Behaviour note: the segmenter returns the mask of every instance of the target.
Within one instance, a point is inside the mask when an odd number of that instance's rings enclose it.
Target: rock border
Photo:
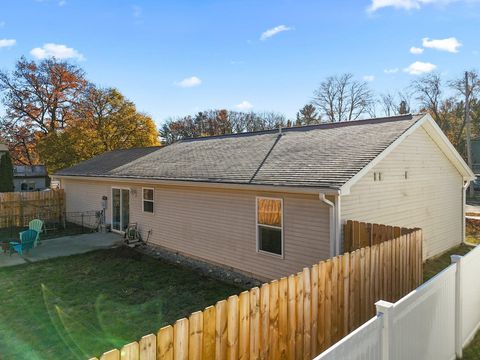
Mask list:
[[[164,247],[153,244],[143,244],[133,249],[139,252],[154,258],[159,259],[171,264],[178,265],[193,270],[202,274],[203,275],[220,281],[249,289],[253,287],[259,287],[265,282],[234,270],[234,269],[224,267],[190,257],[184,255],[164,248]]]

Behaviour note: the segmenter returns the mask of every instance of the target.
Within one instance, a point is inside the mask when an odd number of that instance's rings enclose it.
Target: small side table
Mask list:
[[[10,242],[13,241],[17,241],[15,240],[1,240],[0,242],[0,246],[4,253],[5,253],[9,252],[10,248]]]

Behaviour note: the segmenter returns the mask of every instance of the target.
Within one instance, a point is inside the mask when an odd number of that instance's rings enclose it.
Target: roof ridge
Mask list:
[[[325,129],[359,125],[407,120],[410,120],[417,116],[424,116],[426,113],[408,113],[410,114],[405,114],[381,117],[374,118],[360,119],[348,121],[330,122],[325,122],[320,124],[286,127],[282,127],[281,132],[301,131],[306,131],[318,129]],[[182,139],[176,142],[183,142],[204,141],[212,139],[217,139],[235,137],[250,136],[279,133],[279,128],[274,128],[276,129],[261,130],[227,134],[203,136]]]

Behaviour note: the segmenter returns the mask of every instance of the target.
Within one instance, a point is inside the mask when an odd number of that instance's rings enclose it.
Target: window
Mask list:
[[[35,182],[23,182],[21,185],[21,190],[24,191],[34,191],[36,189],[35,184]]]
[[[146,212],[153,213],[154,205],[154,189],[152,188],[144,188],[142,189],[143,211]]]
[[[282,199],[257,197],[257,247],[258,251],[264,252],[281,256],[283,256],[283,203]]]

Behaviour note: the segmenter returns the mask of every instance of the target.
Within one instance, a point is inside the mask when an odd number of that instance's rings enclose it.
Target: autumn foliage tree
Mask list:
[[[91,85],[74,108],[73,117],[68,127],[44,137],[38,143],[38,151],[50,172],[67,167],[107,151],[137,147],[158,145],[158,135],[155,124],[151,118],[137,111],[135,105],[129,101],[117,90],[112,88],[102,89]]]
[[[114,89],[101,89],[88,82],[82,69],[70,63],[52,58],[46,59],[39,62],[29,61],[22,57],[17,63],[13,72],[0,71],[0,90],[2,102],[6,110],[5,115],[0,122],[0,133],[9,146],[14,161],[21,164],[32,165],[42,162],[47,165],[50,172],[69,166],[103,152],[115,149],[154,145],[158,144],[158,133],[151,118],[137,111],[134,104],[123,97],[119,91]]]
[[[86,87],[87,83],[84,76],[84,72],[78,67],[63,61],[58,61],[52,58],[44,60],[38,63],[22,58],[17,62],[13,72],[0,71],[0,90],[3,96],[2,101],[7,114],[0,124],[0,129],[9,144],[12,156],[15,162],[30,165],[40,162],[35,149],[35,141],[48,134],[66,127],[72,118],[73,107]]]
[[[275,129],[292,125],[283,115],[273,112],[262,112],[258,113],[252,112],[244,112],[223,110],[208,110],[192,115],[167,120],[160,129],[160,136],[165,144],[169,144],[182,139],[206,136],[230,134]]]

